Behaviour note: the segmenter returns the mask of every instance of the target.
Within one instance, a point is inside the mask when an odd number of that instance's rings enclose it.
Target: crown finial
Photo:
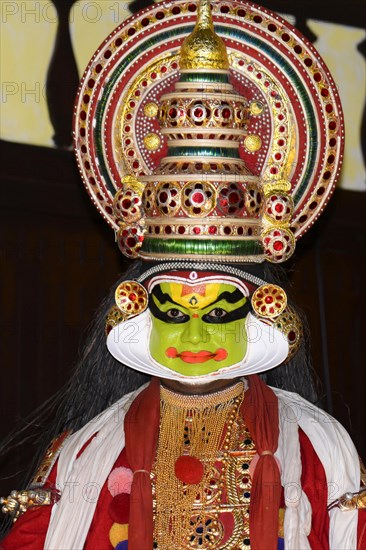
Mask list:
[[[222,39],[215,33],[212,19],[211,8],[209,0],[201,0],[198,4],[198,11],[196,24],[192,33],[185,39],[181,48],[180,57],[180,69],[208,69],[229,70],[229,61],[225,45]]]

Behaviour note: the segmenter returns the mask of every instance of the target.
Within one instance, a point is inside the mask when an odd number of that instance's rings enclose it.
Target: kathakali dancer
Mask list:
[[[275,14],[247,1],[221,0],[211,3],[180,0],[160,2],[140,11],[117,28],[97,50],[83,76],[75,109],[75,149],[83,180],[95,205],[114,229],[120,250],[131,259],[132,267],[103,304],[55,422],[54,439],[30,486],[3,499],[3,507],[16,521],[1,548],[172,550],[176,549],[352,549],[365,544],[365,493],[362,488],[359,458],[350,437],[339,423],[310,402],[317,401],[303,339],[303,323],[281,284],[275,264],[286,261],[294,251],[296,241],[316,220],[328,201],[340,169],[343,144],[342,114],[335,84],[316,50],[292,25]]]

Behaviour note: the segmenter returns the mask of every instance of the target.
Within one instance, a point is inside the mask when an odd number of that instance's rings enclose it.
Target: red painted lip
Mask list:
[[[187,363],[193,364],[198,363],[203,363],[207,361],[212,359],[216,361],[221,361],[227,358],[228,354],[226,350],[220,347],[216,352],[204,351],[196,352],[185,351],[179,354],[176,348],[170,347],[165,352],[167,357],[172,358],[179,358],[183,361]]]

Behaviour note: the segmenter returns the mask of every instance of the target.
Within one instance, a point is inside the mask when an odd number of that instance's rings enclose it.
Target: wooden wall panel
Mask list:
[[[310,325],[314,366],[321,379],[324,394],[323,405],[332,414],[347,428],[354,440],[362,456],[366,457],[366,440],[365,436],[366,410],[364,403],[364,390],[366,379],[363,340],[366,333],[365,318],[365,294],[366,222],[364,214],[366,206],[366,193],[337,190],[322,217],[303,239],[293,263],[292,277],[296,301],[306,313]]]

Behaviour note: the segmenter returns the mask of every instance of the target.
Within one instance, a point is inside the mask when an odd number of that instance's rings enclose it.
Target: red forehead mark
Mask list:
[[[198,294],[202,296],[205,296],[206,290],[206,284],[199,284],[194,286],[186,285],[182,285],[182,289],[181,296],[182,297],[188,294]]]
[[[195,312],[192,316],[192,318],[199,318],[199,315],[196,313]]]

